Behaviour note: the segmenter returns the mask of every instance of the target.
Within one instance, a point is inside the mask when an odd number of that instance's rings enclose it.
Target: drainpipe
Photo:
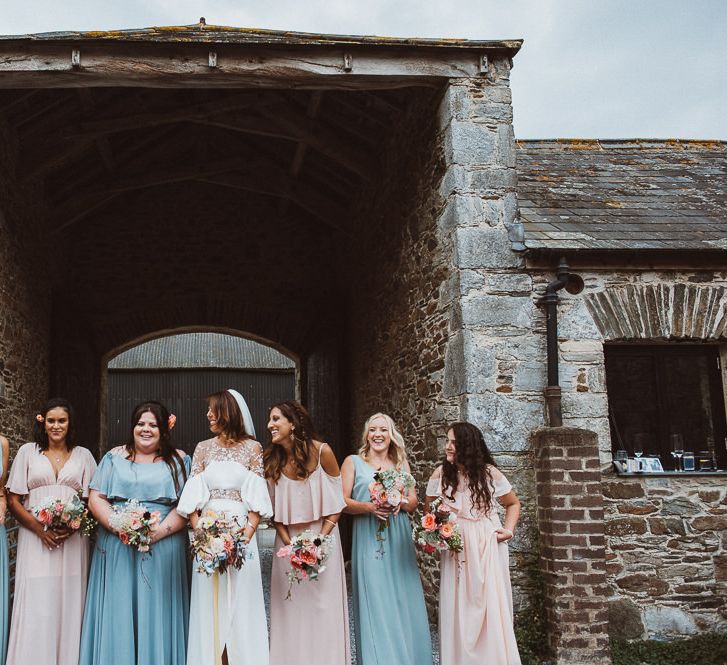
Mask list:
[[[562,426],[561,388],[559,384],[558,355],[557,308],[559,300],[557,292],[567,285],[571,276],[565,257],[562,257],[556,270],[556,279],[550,282],[546,289],[545,295],[538,300],[538,305],[544,305],[546,309],[547,373],[547,384],[544,392],[548,416],[549,427],[558,427]],[[582,282],[578,276],[574,275],[572,277]]]

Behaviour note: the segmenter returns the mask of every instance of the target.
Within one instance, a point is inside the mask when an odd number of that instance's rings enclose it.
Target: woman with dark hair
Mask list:
[[[464,549],[458,556],[445,551],[441,557],[440,600],[439,605],[440,659],[441,665],[517,665],[521,664],[513,629],[513,615],[507,540],[511,539],[520,514],[520,503],[505,476],[499,471],[479,429],[470,423],[457,422],[448,430],[444,463],[435,469],[427,485],[425,512],[433,499],[438,498],[454,512],[461,530]],[[496,501],[505,509],[504,527],[497,510]]]
[[[170,439],[170,428],[175,420],[163,405],[153,400],[137,405],[132,414],[130,439],[127,444],[114,448],[104,456],[90,484],[89,506],[99,525],[90,573],[81,644],[80,665],[185,665],[189,601],[189,574],[186,553],[186,520],[174,510],[188,474],[190,461],[183,451],[174,449]],[[135,499],[149,511],[160,511],[160,522],[153,528],[150,552],[142,552],[123,542],[109,522],[115,506],[123,506],[129,499]]]
[[[200,515],[209,510],[237,519],[239,525],[244,527],[247,557],[241,569],[228,568],[224,574],[209,576],[204,572],[193,572],[187,665],[264,665],[268,663],[267,625],[260,567],[255,531],[262,517],[272,517],[272,507],[263,472],[262,446],[254,439],[255,431],[245,400],[237,391],[227,390],[209,395],[207,417],[213,438],[199,443],[195,448],[190,479],[185,486],[177,508],[180,515],[189,517],[190,525],[196,529]]]
[[[351,573],[357,661],[358,665],[432,665],[432,653],[429,623],[412,534],[412,527],[408,514],[416,510],[418,503],[415,487],[411,488],[404,503],[398,508],[381,509],[371,501],[369,485],[374,482],[374,472],[393,469],[410,473],[403,437],[389,415],[375,412],[365,423],[358,454],[347,457],[342,466],[343,488],[347,506],[344,512],[354,515],[351,563]],[[378,525],[388,518],[383,555],[380,550]]]
[[[87,537],[65,530],[46,529],[31,511],[49,499],[69,500],[79,492],[86,498],[96,464],[89,450],[75,444],[75,413],[68,400],[57,398],[48,401],[37,415],[34,424],[34,442],[22,445],[14,458],[7,483],[9,508],[19,525],[14,599],[6,664],[11,665],[64,665],[77,663],[86,589],[89,554]]]
[[[276,531],[275,550],[290,544],[294,537],[306,530],[325,536],[334,534],[335,538],[325,569],[316,581],[304,581],[293,588],[291,597],[286,599],[289,586],[287,574],[290,570],[289,558],[273,557],[270,597],[270,665],[289,665],[296,662],[323,665],[349,665],[350,659],[347,600],[344,565],[337,523],[345,504],[339,466],[329,445],[320,441],[309,415],[303,406],[292,400],[274,405],[270,410],[268,427],[272,440],[264,455],[264,466],[273,501],[274,523]]]

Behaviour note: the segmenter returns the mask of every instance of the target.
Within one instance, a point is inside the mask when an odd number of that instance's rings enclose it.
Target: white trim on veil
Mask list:
[[[243,418],[243,422],[246,433],[255,438],[256,436],[255,430],[251,413],[243,396],[237,391],[233,389],[226,390],[233,396],[239,407]]]

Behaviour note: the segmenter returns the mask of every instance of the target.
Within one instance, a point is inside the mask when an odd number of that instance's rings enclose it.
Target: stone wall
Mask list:
[[[608,581],[611,591],[610,620],[612,636],[624,639],[671,638],[707,631],[725,631],[727,623],[727,478],[704,475],[632,478],[619,478],[606,474],[603,487],[605,497]]]
[[[511,249],[509,236],[517,211],[515,156],[509,76],[511,63],[504,58],[491,61],[487,75],[475,80],[457,82],[448,88],[438,113],[443,130],[446,170],[439,189],[445,205],[439,220],[440,233],[451,236],[453,245],[452,268],[443,295],[451,305],[443,394],[457,403],[462,417],[481,427],[499,465],[512,482],[523,503],[522,520],[510,548],[516,613],[527,608],[537,585],[537,536],[533,465],[528,443],[529,432],[543,424],[543,366],[536,356],[541,340],[533,335],[534,318],[538,315],[532,297],[532,277],[525,271],[523,258]]]
[[[42,193],[29,184],[20,180],[16,174],[17,150],[16,136],[9,128],[0,122],[0,430],[9,440],[13,449],[31,438],[34,411],[48,398],[49,372],[49,330],[51,294],[49,284],[50,260],[42,227],[43,218]]]

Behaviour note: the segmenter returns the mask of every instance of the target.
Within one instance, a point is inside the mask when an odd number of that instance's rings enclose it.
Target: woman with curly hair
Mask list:
[[[511,539],[520,514],[520,503],[510,484],[497,467],[479,429],[470,423],[457,422],[448,430],[445,449],[446,459],[433,473],[427,486],[425,507],[427,511],[432,500],[439,497],[456,515],[461,530],[464,550],[459,554],[442,553],[441,563],[439,617],[441,665],[521,665],[513,628],[512,596],[509,572],[509,558],[507,542]],[[495,501],[505,508],[504,526],[500,520]]]
[[[264,451],[264,466],[273,504],[276,537],[274,551],[291,543],[292,538],[307,530],[323,536],[334,535],[335,541],[326,563],[326,569],[316,581],[304,581],[294,587],[290,598],[286,599],[289,586],[287,574],[290,570],[289,558],[273,557],[270,593],[270,665],[289,665],[293,663],[315,663],[319,665],[349,665],[350,659],[347,600],[344,565],[337,524],[341,512],[346,505],[343,495],[340,471],[334,454],[329,445],[320,441],[309,415],[303,406],[293,401],[284,401],[270,408],[268,427],[272,444]]]

